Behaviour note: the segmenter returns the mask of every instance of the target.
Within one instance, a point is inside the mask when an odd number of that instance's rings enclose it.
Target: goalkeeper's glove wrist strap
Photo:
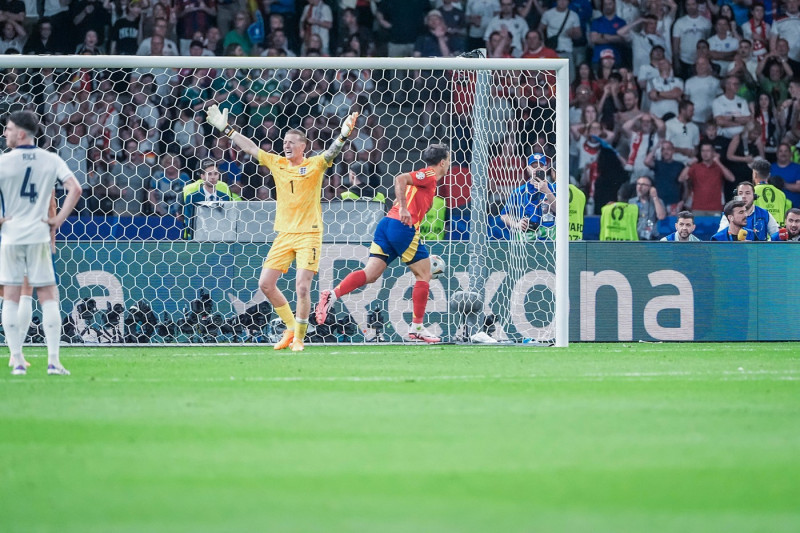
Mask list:
[[[342,135],[339,136],[339,141],[343,143],[347,141],[348,140],[348,136]]]
[[[232,126],[228,125],[223,129],[224,136],[225,135],[231,138],[236,132],[236,131]]]

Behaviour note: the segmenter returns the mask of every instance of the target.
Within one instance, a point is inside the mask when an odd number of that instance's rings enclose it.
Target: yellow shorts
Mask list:
[[[318,272],[322,241],[322,232],[313,232],[311,233],[279,233],[272,245],[264,262],[264,268],[279,270],[286,273],[295,259],[297,268]]]

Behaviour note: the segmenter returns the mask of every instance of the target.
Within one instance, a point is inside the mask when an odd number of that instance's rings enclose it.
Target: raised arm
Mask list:
[[[339,154],[343,148],[345,143],[352,132],[355,126],[359,113],[355,112],[349,115],[344,121],[341,127],[340,134],[336,139],[334,139],[329,147],[323,154],[324,159],[330,164]]]
[[[257,160],[259,152],[259,148],[256,143],[236,130],[228,124],[228,109],[220,111],[217,105],[215,104],[208,108],[207,112],[206,121],[215,128],[224,134],[230,137],[232,141],[237,147]]]

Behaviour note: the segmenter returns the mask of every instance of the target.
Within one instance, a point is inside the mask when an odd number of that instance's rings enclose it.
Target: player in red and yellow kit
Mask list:
[[[274,228],[279,233],[265,260],[258,285],[287,327],[282,338],[275,346],[276,351],[291,346],[292,351],[302,351],[311,307],[310,290],[313,277],[318,271],[321,252],[323,228],[321,204],[321,190],[324,173],[341,151],[355,124],[358,113],[352,113],[344,120],[340,135],[323,154],[307,158],[304,154],[308,143],[304,133],[296,129],[286,131],[284,138],[284,156],[265,152],[252,141],[228,125],[228,110],[221,111],[215,104],[208,109],[207,122],[230,137],[239,148],[257,159],[259,163],[269,168],[275,180],[277,199],[277,210]],[[295,259],[297,270],[296,285],[297,301],[295,316],[291,311],[288,301],[277,286],[277,281]]]
[[[316,319],[318,324],[324,323],[328,312],[337,299],[369,283],[376,282],[390,263],[399,257],[410,268],[416,279],[412,294],[413,316],[409,339],[436,343],[441,341],[422,325],[428,297],[431,271],[428,249],[420,241],[419,224],[431,207],[437,188],[437,181],[448,173],[450,166],[450,150],[445,144],[432,144],[422,152],[422,158],[427,166],[414,172],[400,174],[395,179],[396,203],[377,226],[370,249],[370,256],[364,269],[352,272],[333,290],[323,291],[316,309]]]

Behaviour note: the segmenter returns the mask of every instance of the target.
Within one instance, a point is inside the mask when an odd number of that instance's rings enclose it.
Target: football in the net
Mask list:
[[[444,260],[440,256],[436,255],[430,255],[431,270],[432,278],[435,279],[439,278],[444,272],[446,268],[446,264]]]

